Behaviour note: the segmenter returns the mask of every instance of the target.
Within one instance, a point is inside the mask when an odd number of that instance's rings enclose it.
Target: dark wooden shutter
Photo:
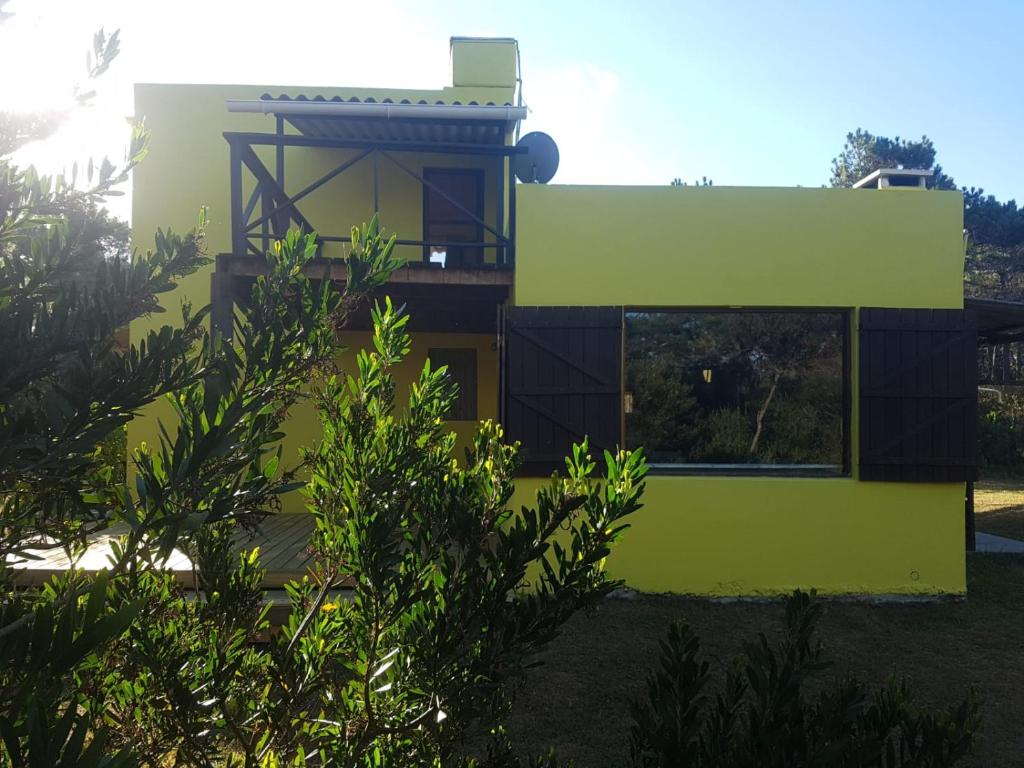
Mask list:
[[[572,444],[589,436],[592,454],[596,457],[605,449],[614,450],[620,443],[621,421],[621,363],[622,311],[616,308],[581,308],[516,307],[509,309],[506,316],[504,425],[508,439],[522,441],[524,463],[523,474],[547,474],[556,469],[564,469],[564,458],[570,454]]]
[[[976,478],[977,378],[977,324],[974,314],[966,310],[863,308],[859,312],[860,410],[860,479],[865,480],[939,482],[969,481]]]

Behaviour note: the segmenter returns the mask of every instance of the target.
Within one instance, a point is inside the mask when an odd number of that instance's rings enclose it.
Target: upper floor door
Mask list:
[[[424,170],[423,203],[423,215],[424,261],[440,263],[447,268],[456,267],[475,266],[483,263],[484,221],[484,171],[479,169],[428,168]]]

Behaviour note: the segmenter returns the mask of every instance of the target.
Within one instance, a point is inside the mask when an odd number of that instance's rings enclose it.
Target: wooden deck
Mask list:
[[[373,299],[391,298],[397,306],[405,305],[409,321],[408,330],[415,332],[497,333],[498,308],[506,303],[513,287],[513,273],[511,269],[490,266],[442,268],[420,262],[409,262],[391,274],[388,281],[373,292]],[[212,321],[216,327],[226,330],[231,327],[233,306],[244,304],[251,295],[252,285],[256,277],[267,272],[265,259],[221,254],[217,259],[217,270],[210,275]],[[342,283],[346,278],[346,263],[339,259],[325,259],[309,262],[304,269],[310,278],[320,278],[327,274]],[[370,303],[366,302],[346,318],[346,330],[372,330]]]
[[[264,589],[280,589],[285,583],[302,577],[308,570],[310,558],[308,544],[314,525],[312,516],[307,514],[281,514],[267,517],[254,535],[240,531],[236,539],[236,550],[260,547],[262,565],[266,571],[262,585]],[[31,552],[40,559],[8,563],[16,573],[16,583],[21,586],[37,586],[71,567],[71,563],[62,551],[53,549],[40,549]],[[125,528],[115,526],[90,538],[87,551],[76,563],[77,567],[86,571],[96,571],[108,566],[111,541],[124,534]],[[191,586],[194,582],[192,563],[184,553],[174,550],[164,566],[180,583]]]
[[[394,284],[488,286],[511,288],[514,282],[514,274],[511,268],[485,264],[477,266],[442,268],[436,264],[430,264],[419,261],[409,261],[392,272],[387,283]],[[253,277],[267,273],[268,269],[265,258],[225,253],[216,256],[216,274]],[[347,265],[344,259],[336,258],[331,259],[317,258],[307,263],[303,270],[308,277],[318,279],[329,273],[333,280],[344,281],[347,277]]]

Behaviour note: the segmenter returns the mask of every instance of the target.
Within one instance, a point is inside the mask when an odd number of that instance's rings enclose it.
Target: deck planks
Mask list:
[[[311,562],[307,547],[315,526],[312,515],[301,513],[271,515],[263,520],[253,535],[243,532],[237,536],[233,549],[237,552],[259,546],[261,553],[261,563],[265,571],[263,589],[279,589],[287,582],[302,578]],[[39,559],[16,562],[9,556],[8,563],[14,573],[17,586],[40,586],[52,578],[70,569],[72,563],[60,549],[41,549],[29,551]],[[125,526],[113,526],[107,530],[90,536],[87,551],[76,563],[76,567],[87,572],[94,572],[109,566],[110,542],[127,532]],[[175,549],[163,567],[181,583],[191,586],[194,582],[192,562],[186,554]]]

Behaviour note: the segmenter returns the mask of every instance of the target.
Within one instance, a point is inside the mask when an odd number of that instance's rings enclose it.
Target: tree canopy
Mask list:
[[[935,174],[932,181],[935,188],[944,189],[956,189],[955,183],[936,162],[936,150],[932,141],[926,135],[917,140],[907,140],[899,137],[891,138],[875,135],[858,127],[854,132],[848,133],[842,152],[832,160],[831,187],[852,187],[854,183],[877,170],[884,168],[899,168],[932,170]]]
[[[959,187],[937,161],[937,148],[926,135],[917,140],[884,137],[858,128],[848,134],[842,151],[832,161],[831,186],[836,187],[850,187],[858,180],[881,168],[910,168],[932,170],[935,174],[929,185],[934,189],[960,190],[964,196],[964,226],[968,241],[965,287],[967,294],[992,298],[1024,300],[1024,211],[1012,200],[1002,202],[979,187]]]

